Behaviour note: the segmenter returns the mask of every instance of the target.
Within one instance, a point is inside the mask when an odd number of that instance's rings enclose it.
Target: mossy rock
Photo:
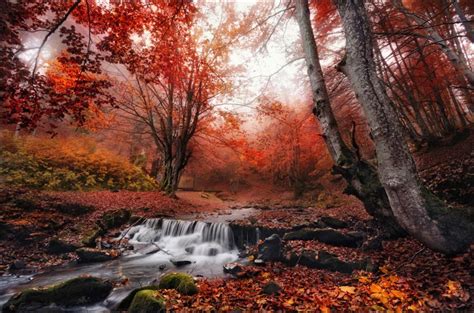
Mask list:
[[[3,307],[1,311],[5,313],[12,312],[17,312],[34,311],[41,307],[53,304],[66,307],[84,305],[95,303],[104,300],[109,294],[112,291],[113,287],[111,282],[94,277],[78,277],[59,284],[42,288],[36,288],[28,289],[13,295]]]
[[[152,286],[147,286],[135,289],[128,294],[119,304],[116,309],[118,311],[127,311],[129,308],[136,294],[141,291],[146,290],[152,290],[154,291],[159,290],[159,287],[154,285],[150,285]]]
[[[101,221],[105,229],[110,229],[122,226],[123,225],[129,221],[131,217],[131,211],[130,211],[126,209],[121,209],[119,210],[107,213],[102,216]]]
[[[163,276],[160,281],[159,286],[160,289],[175,289],[179,292],[184,295],[192,295],[198,293],[198,288],[196,285],[192,276],[188,274],[184,273],[168,273]]]
[[[84,263],[103,262],[111,260],[115,258],[119,255],[119,252],[115,250],[103,250],[92,248],[81,248],[76,250],[76,254],[77,254],[79,258],[78,261],[80,263]]]
[[[156,290],[142,290],[137,292],[133,299],[133,300],[128,309],[128,313],[146,313],[165,312],[166,310],[164,297],[163,299]]]
[[[89,233],[85,235],[85,237],[81,240],[82,244],[88,247],[92,248],[96,246],[96,239],[101,236],[105,235],[106,231],[104,229],[100,228],[94,228],[94,229],[89,232]]]

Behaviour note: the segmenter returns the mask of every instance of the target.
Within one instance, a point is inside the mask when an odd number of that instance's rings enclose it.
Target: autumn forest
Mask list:
[[[474,249],[474,3],[469,0],[88,0],[0,0],[0,307],[2,312],[287,312],[429,312],[474,310],[473,258]]]

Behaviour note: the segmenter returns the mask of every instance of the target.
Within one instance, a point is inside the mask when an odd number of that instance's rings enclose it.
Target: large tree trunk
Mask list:
[[[465,29],[466,33],[466,37],[473,43],[474,43],[474,27],[471,25],[472,21],[468,21],[460,5],[458,0],[452,0],[453,5],[458,16],[461,22]]]
[[[430,248],[448,254],[460,252],[472,242],[473,236],[473,228],[464,220],[448,211],[444,204],[427,191],[420,183],[416,173],[415,165],[406,145],[398,118],[392,107],[391,102],[376,72],[376,68],[373,56],[373,41],[369,21],[363,0],[336,0],[336,5],[342,19],[346,40],[346,57],[340,67],[348,77],[367,118],[376,147],[379,176],[387,194],[391,207],[396,218],[403,228]]]
[[[307,0],[296,0],[296,15],[303,43],[303,47],[313,96],[314,107],[313,112],[320,123],[329,152],[335,164],[333,168],[334,172],[342,175],[348,183],[347,193],[354,195],[363,202],[368,213],[384,225],[389,233],[400,235],[403,231],[393,216],[388,199],[377,175],[376,169],[368,163],[356,156],[346,145],[341,138],[337,124],[331,107],[329,98],[319,59],[317,47],[310,19],[309,9]]]

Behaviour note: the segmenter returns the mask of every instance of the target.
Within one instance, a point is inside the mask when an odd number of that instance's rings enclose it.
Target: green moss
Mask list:
[[[153,290],[142,290],[137,292],[133,299],[133,300],[128,310],[129,313],[146,313],[165,312],[165,302],[163,298],[159,295],[157,291]]]
[[[54,303],[61,306],[72,306],[89,304],[97,302],[106,298],[111,291],[113,287],[111,283],[95,277],[78,277],[53,286],[41,288],[34,288],[25,290],[12,296],[3,308],[3,312],[9,312],[28,311],[28,307],[34,305],[48,305]]]
[[[94,229],[87,233],[81,241],[86,247],[95,247],[96,245],[96,239],[99,237],[104,235],[105,234],[105,230],[97,228],[94,228]]]
[[[129,308],[134,298],[137,293],[143,290],[150,290],[154,291],[159,290],[159,287],[158,286],[150,285],[152,286],[147,286],[139,288],[136,289],[130,292],[120,303],[117,308],[118,311],[127,311]]]
[[[188,274],[182,273],[168,273],[161,278],[159,285],[159,289],[175,289],[179,292],[184,295],[192,295],[198,293],[198,288],[194,282],[194,280],[192,276]]]

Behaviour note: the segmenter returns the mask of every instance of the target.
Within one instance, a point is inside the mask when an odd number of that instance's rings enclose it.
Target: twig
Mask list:
[[[131,225],[130,226],[125,232],[119,240],[118,243],[119,247],[121,242],[127,234],[133,226],[137,225],[140,221],[144,219],[144,217],[140,217],[136,222]]]
[[[412,256],[409,261],[405,262],[404,262],[398,266],[398,267],[394,269],[394,272],[397,272],[399,270],[405,265],[413,262],[415,258],[425,250],[425,247],[423,247]]]

